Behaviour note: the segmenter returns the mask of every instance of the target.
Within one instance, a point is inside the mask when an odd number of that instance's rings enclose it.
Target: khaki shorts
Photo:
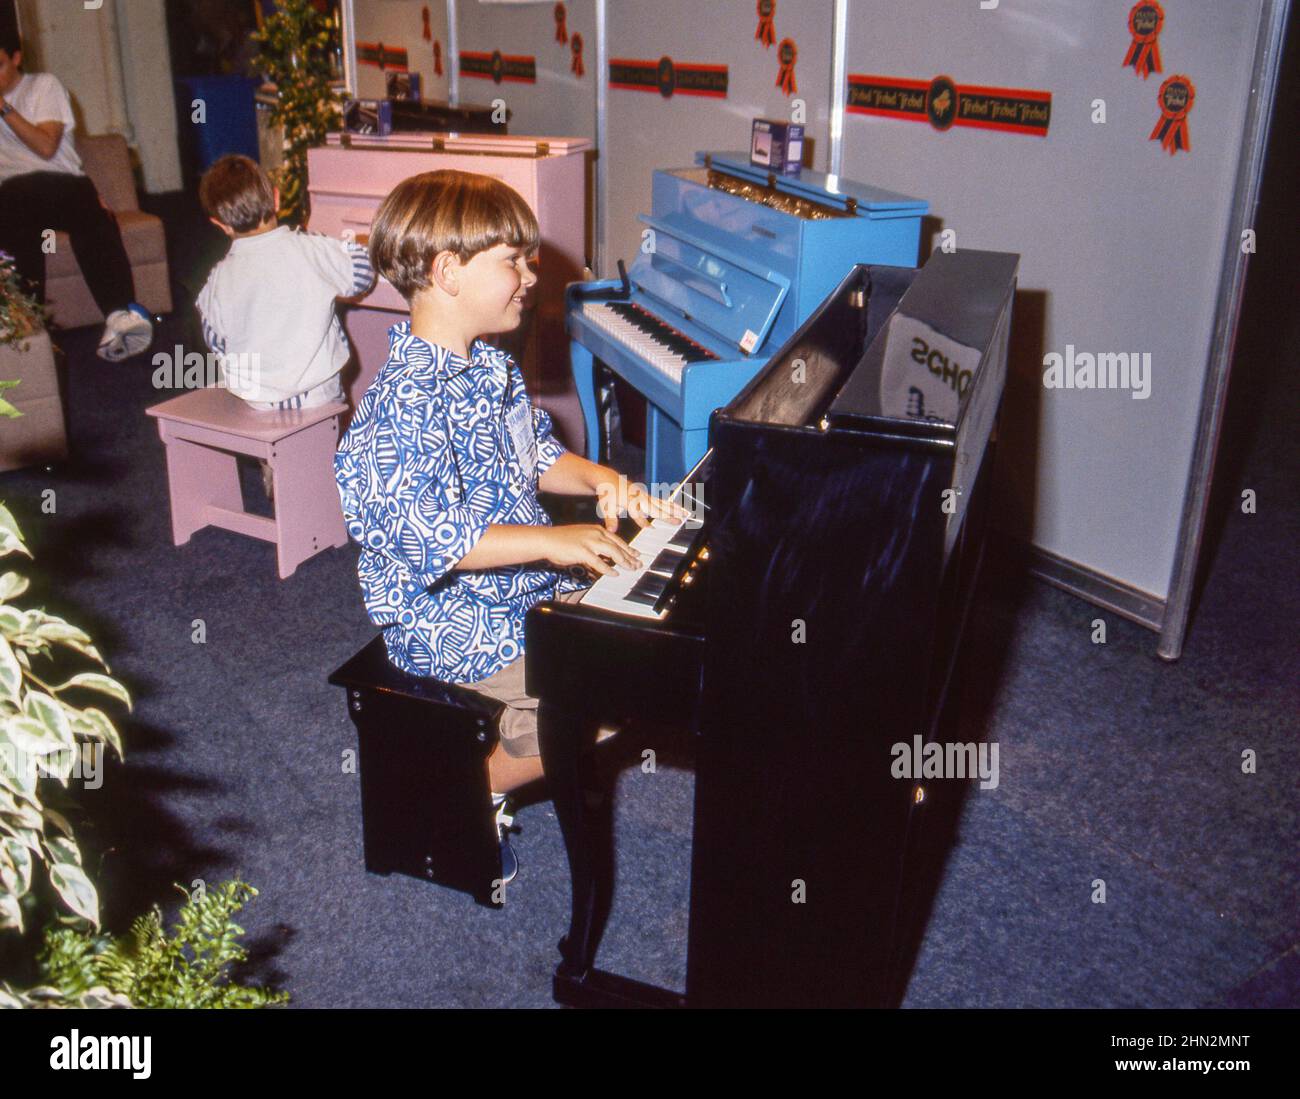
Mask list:
[[[525,654],[501,670],[479,681],[461,684],[467,688],[506,704],[498,722],[499,737],[504,750],[512,757],[539,756],[537,711],[540,700],[527,694],[525,687]],[[585,589],[560,595],[559,602],[576,602],[587,593]]]

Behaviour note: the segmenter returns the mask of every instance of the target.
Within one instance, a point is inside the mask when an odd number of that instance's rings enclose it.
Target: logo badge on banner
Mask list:
[[[583,49],[583,38],[580,32],[575,32],[572,36],[570,44],[572,56],[571,70],[575,76],[581,77],[585,76],[585,68],[582,57]]]
[[[634,59],[612,59],[609,63],[609,87],[623,90],[657,92],[667,100],[676,94],[726,98],[728,89],[728,66],[693,63],[677,63],[666,56],[657,61]]]
[[[769,48],[775,43],[774,18],[776,0],[757,0],[758,27],[754,38],[761,42],[765,48]]]
[[[660,59],[657,69],[657,84],[660,94],[665,98],[669,98],[673,95],[676,85],[676,73],[674,64],[671,59],[666,56]]]
[[[388,47],[381,43],[370,43],[358,42],[356,47],[357,59],[360,64],[372,65],[384,70],[406,71],[408,67],[408,54],[406,48]]]
[[[927,92],[926,105],[926,114],[931,125],[938,131],[945,131],[952,126],[957,114],[958,94],[955,84],[947,76],[938,76],[931,83]]]
[[[503,55],[499,50],[494,52],[460,51],[460,67],[462,75],[478,78],[489,79],[496,83],[511,82],[536,83],[535,57],[528,55]]]
[[[1161,5],[1153,0],[1139,0],[1130,11],[1127,23],[1133,39],[1123,62],[1124,67],[1132,67],[1145,80],[1153,70],[1158,73],[1162,71],[1158,37],[1162,29],[1165,16]]]
[[[957,84],[948,76],[939,76],[928,81],[872,75],[853,74],[848,77],[847,112],[928,123],[937,131],[942,132],[955,127],[968,127],[1019,133],[1043,137],[1049,132],[1052,93],[1046,91]]]
[[[1180,150],[1190,152],[1190,136],[1187,117],[1195,102],[1195,88],[1189,77],[1182,75],[1174,75],[1164,81],[1160,89],[1158,99],[1163,114],[1150,136],[1150,140],[1159,140],[1163,148],[1173,155]]]
[[[780,42],[778,49],[778,58],[780,65],[775,85],[782,90],[788,97],[797,94],[797,86],[794,71],[798,53],[794,39],[786,38]]]
[[[563,44],[569,42],[569,36],[567,30],[567,11],[564,2],[556,2],[554,9],[554,20],[556,25],[555,40]]]

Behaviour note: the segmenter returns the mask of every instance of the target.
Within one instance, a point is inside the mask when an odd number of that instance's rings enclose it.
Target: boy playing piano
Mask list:
[[[531,405],[515,362],[479,337],[514,330],[521,322],[526,291],[537,282],[529,263],[538,246],[538,222],[522,198],[505,184],[488,176],[445,170],[408,177],[389,194],[374,217],[369,245],[372,264],[409,302],[410,319],[390,329],[390,356],[363,397],[336,454],[335,469],[349,534],[362,545],[358,573],[369,616],[383,632],[390,660],[406,672],[463,684],[506,703],[489,769],[502,839],[504,877],[509,881],[516,866],[506,838],[506,794],[541,776],[535,700],[524,692],[523,626],[526,612],[538,602],[581,594],[583,569],[599,574],[636,566],[639,558],[616,533],[617,515],[607,507],[603,524],[553,526],[538,502],[537,491],[617,497],[619,474],[568,452],[553,437],[550,416]],[[627,511],[641,526],[654,517],[685,514],[635,487],[627,493]]]

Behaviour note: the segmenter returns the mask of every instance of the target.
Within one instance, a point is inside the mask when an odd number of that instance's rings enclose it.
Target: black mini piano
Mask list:
[[[538,697],[541,753],[570,861],[574,909],[553,985],[557,1001],[587,1006],[883,1006],[902,1000],[908,944],[918,942],[926,911],[913,872],[926,835],[927,780],[892,777],[893,744],[955,738],[962,631],[979,570],[992,469],[992,433],[1003,393],[1017,255],[966,250],[932,256],[922,269],[859,265],[745,388],[710,420],[709,453],[682,489],[695,517],[677,528],[646,527],[642,568],[634,575],[601,579],[579,604],[545,603],[530,611],[526,626],[528,691]],[[664,990],[595,968],[602,909],[612,881],[599,852],[609,849],[583,791],[598,725],[636,719],[687,729],[695,748],[696,780],[686,989]]]

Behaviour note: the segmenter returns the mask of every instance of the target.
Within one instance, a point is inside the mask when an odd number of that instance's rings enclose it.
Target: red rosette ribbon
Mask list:
[[[765,48],[770,48],[775,42],[774,19],[776,0],[757,0],[757,15],[759,20],[755,38],[763,44]]]
[[[793,39],[787,38],[781,41],[778,47],[778,57],[780,65],[775,85],[782,90],[788,97],[797,94],[797,85],[795,77],[795,66],[797,59],[797,48]]]
[[[422,36],[423,40],[428,41],[432,40],[430,13],[427,5],[422,8]]]
[[[1153,72],[1162,72],[1162,67],[1158,39],[1165,17],[1162,7],[1156,0],[1139,0],[1129,12],[1128,25],[1133,38],[1123,63],[1124,67],[1132,67],[1144,80]]]
[[[440,41],[435,39],[433,45],[434,67],[436,75],[443,75],[442,49]]]
[[[571,71],[578,77],[583,77],[585,73],[585,68],[582,57],[583,47],[583,39],[581,33],[575,32],[571,38],[570,46],[572,55]]]
[[[556,26],[555,40],[561,44],[569,42],[569,35],[567,29],[567,10],[564,2],[557,2],[554,7],[554,18]]]
[[[1190,152],[1190,134],[1186,117],[1195,103],[1195,87],[1189,78],[1183,75],[1174,75],[1163,82],[1158,98],[1163,115],[1150,135],[1150,140],[1159,140],[1162,147],[1172,155],[1181,150]]]

